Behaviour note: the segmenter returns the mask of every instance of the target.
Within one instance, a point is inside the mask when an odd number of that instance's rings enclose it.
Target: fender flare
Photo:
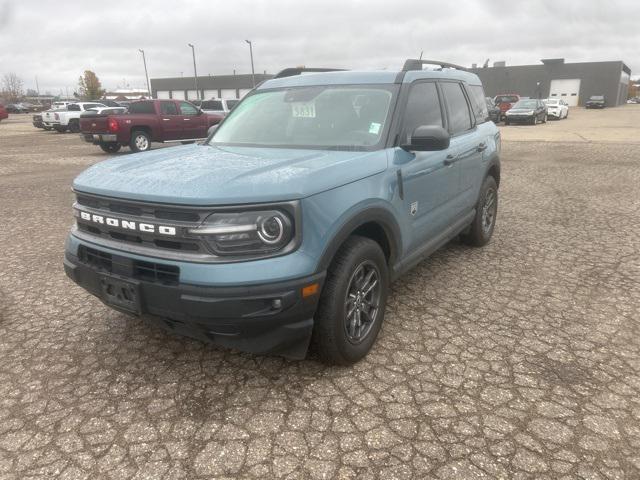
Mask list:
[[[394,215],[390,209],[379,204],[367,205],[355,206],[346,213],[342,222],[339,228],[325,248],[320,258],[317,270],[319,272],[325,271],[329,266],[335,255],[345,241],[360,227],[369,223],[376,223],[383,229],[389,248],[389,256],[388,263],[391,270],[396,262],[402,246],[402,240],[400,227]]]

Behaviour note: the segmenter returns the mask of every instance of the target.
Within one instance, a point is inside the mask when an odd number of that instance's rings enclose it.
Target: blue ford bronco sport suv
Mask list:
[[[335,364],[350,364],[364,357],[371,348],[382,325],[390,282],[457,235],[476,247],[488,243],[495,226],[500,178],[500,134],[494,123],[489,121],[483,88],[477,76],[449,63],[408,59],[401,71],[358,72],[321,69],[287,69],[257,87],[239,103],[204,143],[123,156],[96,164],[79,175],[74,182],[76,223],[67,239],[64,264],[67,276],[108,305],[122,311],[140,315],[175,332],[256,354],[272,353],[300,360],[312,344],[322,360]]]

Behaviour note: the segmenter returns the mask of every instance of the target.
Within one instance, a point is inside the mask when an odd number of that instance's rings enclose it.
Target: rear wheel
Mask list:
[[[335,256],[327,272],[327,276],[314,321],[313,344],[322,361],[329,364],[349,365],[356,362],[364,357],[370,350],[376,339],[384,318],[388,289],[388,271],[385,257],[379,245],[371,239],[358,236],[353,236],[348,239]]]
[[[130,149],[135,152],[141,152],[150,150],[151,144],[150,138],[148,133],[144,131],[139,130],[132,132],[130,144]]]
[[[105,143],[100,143],[100,148],[106,153],[113,153],[117,152],[121,149],[121,145],[115,142],[107,142]]]
[[[71,120],[69,123],[69,129],[72,133],[76,133],[80,132],[79,121],[77,120]]]
[[[475,216],[470,226],[468,233],[462,235],[462,239],[467,243],[474,246],[483,246],[489,242],[494,230],[497,217],[498,199],[498,190],[496,181],[492,176],[488,176],[483,183],[477,204]]]

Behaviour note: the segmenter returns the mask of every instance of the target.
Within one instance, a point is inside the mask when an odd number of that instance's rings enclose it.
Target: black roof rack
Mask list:
[[[464,67],[455,64],[434,60],[412,59],[407,59],[404,64],[402,70],[403,71],[422,70],[424,65],[435,65],[441,67],[441,69],[447,68],[451,68],[464,71],[468,71],[468,69]]]
[[[287,68],[277,73],[273,78],[280,78],[298,75],[308,72],[323,72],[340,71],[344,71],[344,69],[328,68],[315,68],[295,67]]]

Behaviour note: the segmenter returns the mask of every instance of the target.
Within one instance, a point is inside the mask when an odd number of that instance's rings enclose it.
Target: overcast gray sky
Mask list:
[[[251,72],[246,38],[253,40],[256,71],[273,73],[284,67],[298,65],[368,69],[399,68],[406,58],[418,56],[424,49],[424,57],[467,65],[505,59],[508,65],[536,63],[542,58],[564,57],[568,62],[610,60],[623,60],[631,67],[633,77],[640,73],[640,0],[449,0],[324,0],[320,1],[288,0],[250,1],[246,0],[132,1],[90,1],[0,0],[0,75],[14,71],[25,81],[25,88],[34,88],[37,75],[41,92],[59,93],[64,87],[76,88],[78,76],[86,69],[94,70],[107,88],[113,89],[126,83],[133,87],[144,87],[144,72],[139,48],[145,48],[150,77],[187,76],[193,73],[190,43],[196,44],[198,73],[202,75]]]

